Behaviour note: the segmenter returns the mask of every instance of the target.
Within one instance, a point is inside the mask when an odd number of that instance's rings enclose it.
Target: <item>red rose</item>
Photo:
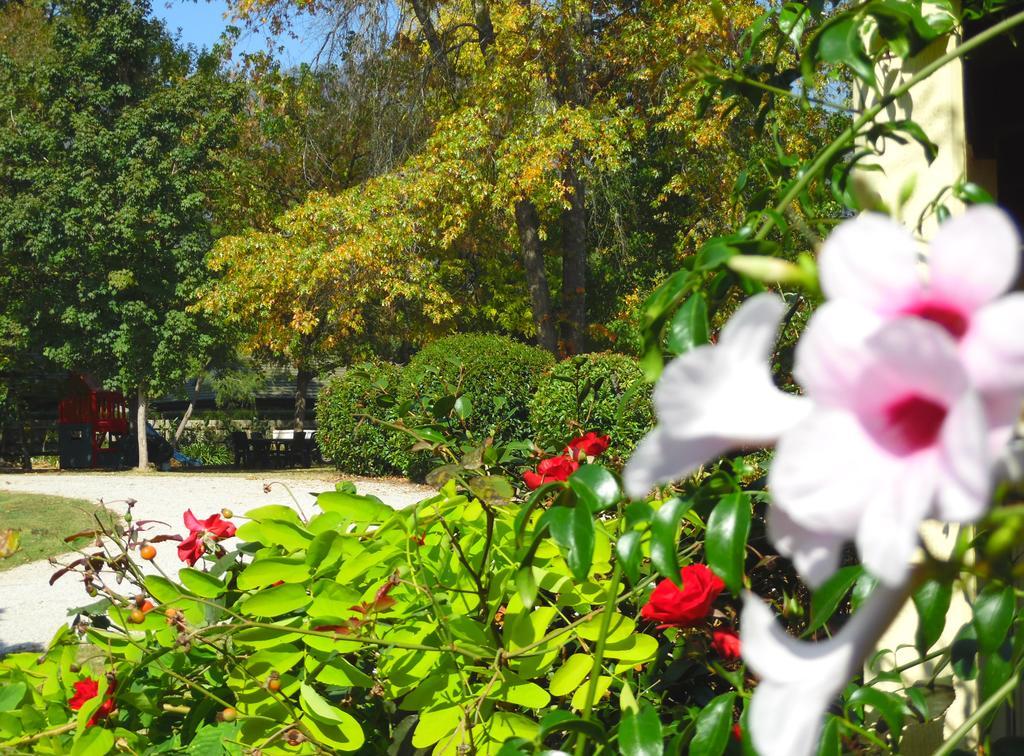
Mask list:
[[[534,490],[543,484],[554,481],[566,481],[579,466],[575,460],[567,456],[557,456],[543,460],[538,464],[536,472],[528,471],[523,474],[524,481],[530,490]]]
[[[206,553],[208,540],[216,541],[232,537],[236,534],[236,527],[229,521],[222,518],[220,514],[215,514],[202,521],[198,520],[189,508],[183,516],[184,523],[190,532],[188,537],[178,546],[178,555],[180,560],[192,566]]]
[[[564,452],[570,457],[577,460],[582,456],[593,458],[598,456],[608,449],[610,442],[610,438],[606,435],[599,435],[595,432],[591,431],[584,435],[570,441]]]
[[[658,584],[641,612],[643,617],[660,622],[665,626],[692,627],[706,618],[714,601],[725,587],[723,582],[704,564],[694,564],[683,567],[680,572],[682,587],[677,587],[671,580],[663,580]]]
[[[736,633],[730,629],[724,629],[722,630],[715,630],[712,634],[712,641],[711,645],[715,652],[722,658],[726,660],[736,660],[740,658],[741,654],[741,644],[740,639]]]
[[[90,677],[73,683],[75,694],[68,702],[69,708],[76,711],[81,709],[84,704],[98,695],[99,685],[98,681]],[[106,698],[88,720],[87,726],[92,726],[106,718],[115,711],[115,705],[112,698]],[[113,692],[113,683],[111,683],[107,693]]]

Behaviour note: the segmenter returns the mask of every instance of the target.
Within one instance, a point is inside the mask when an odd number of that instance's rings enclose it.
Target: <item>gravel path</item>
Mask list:
[[[318,473],[277,472],[264,473],[208,473],[186,472],[158,473],[39,473],[0,475],[0,491],[38,493],[100,501],[119,514],[125,512],[124,499],[136,499],[133,518],[161,520],[170,527],[155,526],[151,533],[185,533],[181,516],[190,507],[198,518],[204,518],[226,507],[239,514],[265,504],[283,504],[294,507],[292,495],[307,512],[312,511],[313,497],[309,494],[333,489],[337,476],[325,471]],[[47,642],[59,626],[67,621],[66,609],[92,603],[74,575],[67,575],[50,587],[47,580],[56,569],[44,560],[0,572],[0,652]],[[432,495],[432,489],[401,480],[355,479],[359,492],[378,496],[391,506],[402,507]],[[176,542],[158,544],[157,564],[170,575],[182,566],[176,555]],[[268,493],[264,493],[264,483],[275,482]],[[280,483],[287,485],[291,495]]]

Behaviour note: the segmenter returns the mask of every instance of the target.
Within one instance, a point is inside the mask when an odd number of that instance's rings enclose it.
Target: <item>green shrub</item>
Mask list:
[[[234,454],[225,442],[213,442],[201,440],[183,444],[178,448],[181,453],[197,462],[202,466],[221,466],[233,464]]]
[[[407,462],[404,448],[410,443],[404,434],[368,419],[366,415],[385,420],[394,420],[393,401],[390,393],[395,389],[401,370],[399,366],[389,363],[366,363],[349,369],[342,375],[329,381],[317,399],[317,441],[324,458],[348,473],[364,475],[384,475],[402,472]]]
[[[530,436],[529,407],[543,371],[553,364],[553,357],[546,351],[497,335],[456,335],[434,341],[414,356],[402,374],[398,401],[411,404],[413,412],[430,415],[438,401],[448,397],[465,398],[469,408],[461,423],[466,433],[480,439],[493,434],[496,440],[506,441]]]
[[[623,354],[604,352],[571,357],[558,363],[541,381],[531,404],[530,422],[538,445],[551,450],[561,449],[568,441],[586,431],[592,430],[611,436],[611,443],[605,459],[613,464],[621,464],[653,424],[650,386],[645,383],[641,369],[635,359]]]

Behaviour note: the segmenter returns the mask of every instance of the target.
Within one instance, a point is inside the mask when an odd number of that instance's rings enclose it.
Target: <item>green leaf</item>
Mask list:
[[[809,77],[813,74],[815,57],[826,63],[836,63],[846,65],[864,81],[870,84],[874,84],[874,69],[871,61],[866,54],[860,34],[858,18],[848,15],[842,15],[822,26],[808,45],[802,58],[805,77]]]
[[[576,494],[579,499],[586,504],[592,514],[609,508],[618,502],[621,497],[621,491],[615,476],[602,466],[598,464],[586,464],[580,466],[568,479],[569,486]]]
[[[472,413],[472,404],[470,398],[467,396],[460,396],[455,400],[453,408],[457,417],[462,420],[468,419]]]
[[[695,256],[694,271],[701,271],[710,270],[720,266],[738,252],[733,243],[738,239],[735,237],[715,237],[704,243]]]
[[[549,686],[550,693],[555,696],[564,696],[574,692],[587,677],[593,669],[593,657],[588,654],[577,653],[570,656],[552,676]]]
[[[667,347],[669,352],[676,355],[681,354],[701,345],[707,344],[709,340],[708,310],[706,301],[702,293],[698,292],[689,297],[679,309],[669,325],[668,332]]]
[[[525,608],[530,609],[534,606],[538,590],[537,582],[531,564],[525,564],[518,569],[515,574],[515,582],[519,596]]]
[[[829,714],[822,730],[817,756],[842,756],[841,745],[838,729],[838,722],[835,716]]]
[[[636,585],[640,579],[640,564],[642,557],[641,543],[643,535],[637,531],[630,531],[623,534],[616,543],[616,554],[620,562],[623,571],[631,584]]]
[[[241,590],[250,590],[256,588],[263,588],[279,581],[287,583],[298,583],[306,581],[309,577],[310,568],[305,560],[290,558],[260,558],[250,564],[237,577],[237,587]]]
[[[673,274],[650,295],[641,306],[640,313],[642,320],[642,328],[649,329],[666,318],[667,314],[682,298],[691,285],[691,272],[680,270]]]
[[[147,592],[159,603],[163,604],[172,602],[182,597],[182,591],[173,583],[167,579],[157,575],[148,575],[145,579],[145,584]]]
[[[27,689],[27,685],[23,682],[8,682],[0,691],[0,712],[4,712],[11,711],[17,708]]]
[[[878,712],[888,725],[890,732],[897,736],[902,729],[905,717],[909,713],[900,697],[893,693],[869,687],[860,687],[851,694],[847,701],[847,706],[870,706]]]
[[[572,510],[572,514],[568,560],[570,569],[577,580],[584,581],[588,576],[593,559],[595,544],[595,528],[592,514],[588,508],[577,504]]]
[[[514,497],[514,490],[506,478],[499,476],[472,476],[469,481],[469,490],[482,501],[493,506],[499,506],[507,503]]]
[[[751,516],[751,504],[749,496],[744,493],[733,493],[721,498],[710,514],[707,526],[705,545],[708,565],[725,583],[731,592],[738,595],[743,581],[747,540],[750,532]]]
[[[412,738],[412,746],[416,748],[426,748],[436,743],[456,729],[463,717],[462,709],[457,705],[447,705],[434,710],[421,712],[420,717]]]
[[[311,597],[307,594],[304,584],[286,584],[264,589],[248,597],[241,602],[240,608],[243,613],[261,617],[275,617],[304,607],[312,601]]]
[[[952,667],[957,677],[962,680],[972,680],[976,678],[978,673],[977,655],[978,651],[978,643],[974,623],[965,623],[955,637],[950,648]]]
[[[936,580],[929,580],[922,585],[913,596],[913,600],[918,616],[918,623],[915,639],[916,646],[920,654],[924,655],[935,643],[941,635],[945,627],[947,613],[950,606],[952,594],[952,586],[948,583]]]
[[[839,569],[823,584],[813,593],[811,604],[811,617],[807,632],[812,632],[823,626],[830,620],[841,603],[864,572],[863,567],[856,564]]]
[[[198,596],[205,598],[218,598],[225,590],[225,583],[205,572],[186,567],[179,571],[178,578],[189,591]]]
[[[778,22],[780,31],[787,36],[798,52],[800,48],[802,36],[807,23],[810,19],[810,14],[806,7],[801,3],[789,2],[780,10]]]
[[[556,709],[547,713],[541,720],[538,735],[539,740],[545,739],[548,735],[560,732],[583,733],[596,742],[601,743],[606,742],[607,734],[599,722],[586,721],[565,710]]]
[[[81,737],[76,740],[71,751],[71,756],[102,756],[110,752],[115,742],[113,732],[103,727],[95,726],[87,729]]]
[[[577,580],[582,581],[586,579],[592,563],[595,545],[595,530],[592,516],[588,507],[579,502],[572,508],[557,506],[550,509],[538,520],[536,531],[540,531],[547,525],[554,540],[565,553],[566,561],[573,575]]]
[[[650,527],[651,531],[650,554],[652,563],[660,574],[679,585],[680,579],[680,569],[677,556],[678,543],[677,534],[680,520],[692,508],[692,502],[675,497],[663,503],[655,514]]]
[[[394,514],[394,510],[375,497],[355,495],[336,491],[322,493],[317,498],[317,504],[324,511],[341,513],[345,518],[354,522],[382,522],[388,519]]]
[[[999,648],[1007,636],[1014,617],[1016,606],[1014,590],[1011,586],[1001,587],[997,584],[993,583],[986,586],[975,600],[973,607],[973,622],[979,647],[982,652],[991,652]]]
[[[1014,671],[1012,643],[1008,640],[1004,640],[1000,647],[991,653],[982,654],[979,666],[979,700],[984,701],[993,695],[999,687],[1003,685],[1010,678]]]
[[[300,687],[300,704],[305,712],[320,722],[338,727],[349,736],[348,740],[353,741],[357,739],[361,745],[363,738],[362,729],[357,720],[346,712],[331,704],[309,685],[302,683]]]
[[[727,746],[733,721],[733,705],[736,695],[733,691],[716,697],[704,707],[697,719],[695,733],[690,745],[690,756],[721,756]]]
[[[638,712],[629,711],[624,714],[620,722],[618,730],[620,752],[625,756],[661,756],[663,752],[662,730],[657,711],[647,702],[642,701]]]
[[[569,657],[552,676],[549,688],[551,694],[559,697],[578,694],[584,682],[594,670],[594,660],[592,656],[582,653],[576,653]]]
[[[954,185],[953,190],[954,197],[966,204],[994,204],[995,200],[987,191],[978,185],[972,182],[962,182]]]

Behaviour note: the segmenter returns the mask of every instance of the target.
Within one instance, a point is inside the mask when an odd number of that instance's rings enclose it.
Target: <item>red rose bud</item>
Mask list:
[[[534,490],[545,483],[556,481],[566,481],[579,466],[575,460],[567,456],[557,456],[543,460],[538,464],[536,472],[528,471],[523,474],[524,481],[530,490]]]
[[[736,742],[742,742],[743,738],[743,734],[742,729],[739,723],[735,723],[733,726],[731,731],[732,737]]]
[[[683,567],[680,572],[682,585],[680,588],[670,580],[663,580],[658,584],[641,612],[642,617],[663,623],[661,627],[692,627],[703,621],[709,615],[712,604],[724,588],[724,583],[704,564],[694,564]]]
[[[584,456],[591,458],[596,457],[606,451],[610,443],[610,438],[606,435],[599,435],[595,432],[591,431],[569,442],[566,448],[565,453],[570,457],[577,460]]]
[[[741,654],[741,644],[740,639],[736,633],[730,629],[723,629],[713,631],[711,645],[715,652],[722,658],[726,660],[736,660],[740,658]]]

